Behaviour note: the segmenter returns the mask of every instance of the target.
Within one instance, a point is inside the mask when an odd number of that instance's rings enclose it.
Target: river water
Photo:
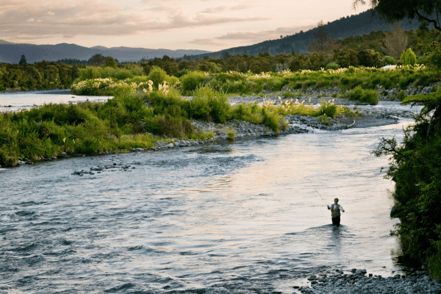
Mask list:
[[[413,121],[401,120],[399,124],[386,126],[330,132],[325,131],[281,137],[239,141],[233,144],[218,144],[164,151],[75,158],[3,170],[0,174],[0,289],[8,293],[157,293],[185,291],[203,293],[249,293],[278,291],[284,293],[293,293],[293,286],[304,282],[304,277],[313,273],[341,269],[364,268],[370,273],[388,276],[401,269],[393,260],[398,243],[389,233],[396,221],[389,218],[392,202],[388,192],[394,188],[391,181],[383,178],[389,161],[386,157],[376,158],[371,153],[381,137],[402,137],[402,128]],[[337,229],[332,227],[330,214],[318,191],[329,205],[336,196],[346,211],[342,216],[342,226]],[[72,172],[105,165],[114,167],[93,175],[77,176]],[[402,107],[395,104],[383,105],[377,107]]]
[[[83,102],[87,100],[92,101],[100,102],[104,102],[113,97],[108,96],[81,96],[70,94],[70,89],[60,90],[36,91],[20,92],[4,93],[0,93],[0,112],[9,111],[18,111],[22,109],[30,109],[36,105],[40,105],[52,103],[56,104],[63,103],[65,104]]]

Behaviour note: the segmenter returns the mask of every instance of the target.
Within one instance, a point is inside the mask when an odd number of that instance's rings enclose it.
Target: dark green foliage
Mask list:
[[[289,67],[292,72],[296,71],[304,67],[306,57],[304,55],[298,54],[293,54],[293,56],[289,64]]]
[[[441,279],[441,216],[439,212],[441,208],[441,165],[441,90],[427,95],[418,95],[406,98],[404,102],[424,105],[423,109],[416,119],[416,125],[406,128],[404,142],[400,146],[395,139],[383,139],[376,151],[376,155],[391,154],[393,160],[387,175],[397,184],[393,196],[398,208],[396,215],[401,221],[396,226],[394,234],[398,236],[400,241],[403,255],[405,259],[426,264],[433,275]]]
[[[166,81],[168,76],[166,72],[162,69],[156,66],[154,66],[150,71],[149,76],[148,76],[151,81],[153,81],[153,84],[156,89],[157,89],[159,84],[161,84],[165,81]]]
[[[403,91],[402,91],[397,95],[397,99],[400,99],[398,100],[403,101],[407,96],[405,92]]]
[[[325,67],[326,65],[326,60],[325,56],[314,52],[314,53],[308,56],[309,57],[306,63],[307,68],[313,70],[318,70]]]
[[[438,49],[431,55],[430,59],[430,63],[439,71],[441,71],[441,52],[440,48],[436,48]]]
[[[390,56],[384,56],[383,60],[383,64],[386,65],[395,65],[396,63],[396,62],[395,58],[394,58]]]
[[[25,55],[22,55],[20,61],[19,60],[19,65],[26,65],[27,63]]]
[[[159,133],[171,138],[181,138],[193,133],[195,132],[194,127],[189,120],[179,116],[178,117],[170,116],[166,116],[158,119],[158,127]]]
[[[358,66],[359,64],[359,60],[356,51],[351,49],[342,49],[344,50],[337,49],[334,53],[334,59],[343,67],[347,68],[350,66]]]
[[[340,68],[340,65],[338,63],[334,62],[331,62],[327,64],[325,68],[327,70],[332,69],[336,70]]]
[[[78,67],[69,65],[62,63],[39,62],[32,65],[26,64],[16,65],[18,64],[8,64],[0,63],[0,91],[13,90],[40,90],[69,88],[74,80],[79,76]]]
[[[212,89],[205,87],[199,89],[194,93],[194,97],[191,101],[189,107],[187,111],[190,117],[195,119],[199,119],[209,121],[213,121],[217,123],[225,123],[230,117],[230,109],[231,107],[228,101],[226,96],[219,93],[215,93]]]
[[[105,63],[106,58],[100,54],[95,54],[88,60],[88,64],[92,66],[103,66]]]
[[[118,65],[115,59],[109,56],[110,57],[105,58],[105,62],[104,66],[115,68],[119,67],[118,66]]]
[[[416,18],[422,21],[429,22],[438,30],[441,30],[440,15],[441,17],[441,8],[438,1],[434,0],[415,0],[411,1],[407,0],[375,0],[376,5],[375,10],[385,17],[390,21],[400,21],[405,18],[413,19]],[[365,2],[362,0],[357,0],[353,2]]]
[[[378,93],[374,90],[363,90],[362,86],[357,86],[356,88],[352,90],[347,92],[348,99],[355,100],[373,105],[379,104],[378,103],[379,99],[378,98]]]
[[[270,127],[272,130],[279,131],[281,127],[279,121],[280,123],[280,117],[275,114],[270,112],[264,108],[262,111],[263,119],[263,124],[266,126]]]
[[[358,52],[357,56],[359,61],[359,65],[369,67],[380,67],[382,64],[382,57],[380,53],[375,51],[371,49],[366,49],[368,50],[363,50]]]
[[[321,106],[317,114],[318,115],[322,115],[326,114],[326,116],[330,118],[334,118],[337,112],[337,107],[335,104],[328,102],[326,102],[322,100],[323,101],[320,101]]]

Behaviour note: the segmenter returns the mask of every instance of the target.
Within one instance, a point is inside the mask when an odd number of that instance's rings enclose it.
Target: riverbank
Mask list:
[[[234,120],[223,123],[206,122],[192,119],[191,123],[197,133],[206,133],[213,134],[206,139],[197,139],[165,138],[151,134],[150,133],[152,145],[144,148],[118,149],[100,152],[97,155],[105,155],[132,152],[163,151],[173,149],[219,143],[227,140],[230,141],[246,139],[253,139],[263,137],[272,137],[313,132],[315,130],[334,131],[338,131],[350,128],[363,128],[395,124],[402,118],[412,118],[414,112],[407,110],[395,110],[384,108],[374,109],[362,109],[358,107],[351,101],[344,99],[339,99],[353,107],[354,111],[351,116],[340,115],[333,119],[329,117],[329,121],[324,122],[318,117],[295,115],[285,116],[284,118],[290,125],[283,131],[275,132],[267,126],[244,121]],[[33,160],[28,158],[19,158],[17,165],[31,164],[42,161],[50,161],[67,158],[87,156],[85,154],[61,152],[58,156],[42,157]],[[241,101],[247,101],[251,97],[240,97]],[[334,98],[326,98],[325,102],[331,103]],[[75,174],[79,175],[86,173],[80,171]],[[312,100],[311,106],[316,101]],[[309,101],[304,102],[307,106]],[[259,99],[255,101],[259,104]],[[236,98],[236,102],[240,99]]]
[[[441,286],[440,282],[430,276],[428,272],[423,270],[417,270],[410,269],[404,274],[397,274],[386,277],[369,273],[364,269],[353,269],[347,273],[338,269],[333,272],[325,272],[318,274],[310,275],[307,279],[307,285],[301,286],[294,286],[296,293],[313,294],[328,294],[332,293],[339,294],[347,294],[358,293],[363,294],[367,293],[386,294],[421,293],[432,294],[441,293]]]

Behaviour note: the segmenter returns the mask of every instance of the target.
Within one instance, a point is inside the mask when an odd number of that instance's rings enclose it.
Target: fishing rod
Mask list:
[[[326,205],[328,206],[328,205],[321,195],[318,191],[314,185],[313,186],[315,190]]]

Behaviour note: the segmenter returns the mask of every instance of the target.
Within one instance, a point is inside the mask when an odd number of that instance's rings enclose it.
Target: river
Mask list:
[[[390,219],[389,214],[393,202],[389,191],[395,188],[390,180],[384,178],[389,158],[372,156],[371,152],[382,137],[403,137],[402,128],[413,122],[408,119],[394,125],[332,132],[324,131],[280,137],[238,141],[233,144],[216,144],[165,151],[73,158],[6,169],[0,172],[1,187],[0,194],[0,289],[8,293],[160,293],[178,291],[205,293],[243,293],[272,292],[293,293],[293,285],[300,285],[310,273],[363,268],[370,273],[388,276],[403,269],[393,261],[394,252],[399,248],[396,239],[388,236],[397,220]],[[342,216],[342,226],[338,229],[333,228],[329,211],[318,193],[330,204],[336,196],[346,211]],[[83,176],[71,175],[75,171],[104,165],[115,166],[102,172]],[[402,108],[397,103],[384,103],[377,107]]]

